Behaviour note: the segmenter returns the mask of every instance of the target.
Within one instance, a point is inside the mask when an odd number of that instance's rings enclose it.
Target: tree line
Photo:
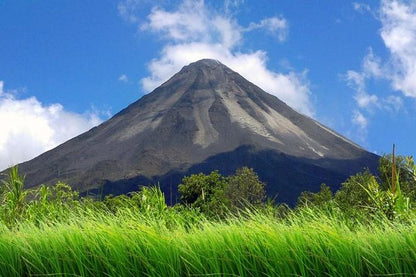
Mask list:
[[[379,161],[378,174],[374,175],[367,169],[350,177],[343,183],[338,191],[332,192],[329,186],[322,184],[318,192],[305,191],[299,196],[296,207],[291,210],[286,204],[276,204],[273,199],[266,199],[266,184],[261,181],[253,169],[245,167],[236,170],[235,174],[225,177],[215,170],[209,174],[200,173],[184,177],[178,187],[181,202],[170,208],[180,211],[191,210],[211,218],[222,218],[249,210],[254,210],[282,217],[291,212],[306,208],[329,209],[342,213],[349,217],[366,220],[375,216],[381,216],[391,220],[405,220],[412,216],[414,211],[412,205],[416,200],[416,167],[412,157],[399,156],[395,157],[393,165],[391,155],[385,155]],[[48,186],[42,185],[34,189],[24,190],[24,177],[19,174],[17,165],[10,169],[0,188],[0,221],[11,228],[21,221],[37,222],[65,220],[71,212],[87,210],[83,208],[104,210],[110,213],[117,213],[120,209],[129,208],[138,210],[144,214],[155,215],[162,213],[168,208],[163,194],[157,186],[144,187],[127,195],[107,196],[101,202],[88,197],[80,197],[78,192],[72,190],[70,186],[59,182],[54,186]],[[394,183],[394,188],[392,182],[392,168],[397,168]]]

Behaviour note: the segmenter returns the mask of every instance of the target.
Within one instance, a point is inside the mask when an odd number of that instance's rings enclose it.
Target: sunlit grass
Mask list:
[[[164,196],[159,187],[143,188],[137,192],[116,197],[107,197],[102,201],[94,201],[89,198],[82,198],[67,185],[60,183],[52,187],[42,186],[36,190],[23,191],[24,178],[19,176],[16,168],[3,183],[0,199],[0,276],[372,276],[399,276],[416,274],[416,215],[410,204],[399,210],[393,205],[398,201],[390,201],[393,194],[381,193],[376,190],[365,190],[364,197],[372,197],[374,203],[384,204],[354,208],[354,213],[346,212],[333,199],[318,205],[304,205],[292,210],[283,205],[277,206],[272,203],[255,205],[243,205],[244,209],[220,209],[222,214],[202,213],[199,208],[185,205],[167,206]],[[387,202],[389,208],[386,213],[384,207]]]
[[[283,220],[256,213],[215,222],[202,218],[189,223],[188,216],[170,211],[161,217],[148,217],[127,209],[117,215],[102,213],[95,217],[93,212],[71,218],[64,223],[44,224],[36,226],[32,223],[20,224],[18,229],[0,228],[0,276],[44,275],[58,274],[77,276],[189,276],[194,275],[201,276],[358,276],[388,274],[414,274],[416,270],[416,224],[392,224],[388,222],[378,222],[350,227],[334,215],[314,210],[306,210]]]

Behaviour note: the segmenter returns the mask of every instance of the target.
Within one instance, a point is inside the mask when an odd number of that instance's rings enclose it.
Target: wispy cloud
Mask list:
[[[355,10],[361,13],[370,12],[372,11],[370,6],[368,4],[357,2],[353,2],[353,6],[354,10]]]
[[[122,82],[127,83],[129,79],[128,79],[127,75],[123,74],[119,76],[118,81]]]
[[[367,93],[366,86],[366,81],[367,77],[364,72],[359,72],[350,70],[344,75],[347,81],[349,86],[356,91],[354,98],[359,108],[366,109],[371,109],[378,106],[379,103],[378,98],[375,94],[371,94]]]
[[[117,7],[119,15],[126,21],[134,23],[139,21],[139,16],[138,18],[137,14],[143,1],[139,0],[126,0],[119,2]]]
[[[96,112],[88,112],[84,114],[79,114],[67,111],[64,108],[61,104],[44,105],[34,97],[19,99],[12,93],[5,90],[3,81],[0,81],[0,125],[2,129],[0,133],[0,170],[12,165],[31,159],[44,152],[89,129],[101,123],[100,113]]]
[[[195,1],[185,0],[173,9],[166,9],[159,6],[152,9],[145,22],[140,25],[140,30],[152,33],[162,38],[165,44],[162,48],[159,56],[151,61],[148,66],[150,76],[143,78],[141,82],[144,90],[149,92],[161,84],[184,66],[199,59],[210,58],[219,60],[268,92],[275,95],[296,109],[308,115],[314,115],[314,109],[310,99],[311,94],[307,77],[307,69],[300,72],[291,71],[287,73],[275,72],[267,68],[267,53],[262,50],[250,50],[246,52],[241,51],[243,47],[244,36],[249,32],[264,30],[278,37],[279,41],[283,42],[288,34],[288,22],[283,16],[266,18],[259,21],[250,23],[245,27],[240,25],[236,18],[228,12],[217,10],[207,7],[203,1]],[[240,5],[242,1],[234,1],[236,5]],[[231,7],[233,3],[229,2],[227,9]]]
[[[249,24],[249,26],[244,30],[249,31],[260,29],[264,29],[272,34],[278,35],[277,36],[280,42],[286,41],[285,40],[288,34],[288,24],[286,19],[280,16],[281,17],[275,16],[277,17],[266,18],[257,23],[253,22]]]
[[[368,124],[368,120],[360,111],[356,110],[353,112],[353,116],[352,119],[353,123],[354,123],[359,126],[359,127],[362,131],[366,131],[367,126]]]
[[[226,13],[231,13],[229,12],[236,8],[237,8],[245,2],[244,0],[224,0],[224,9]]]
[[[382,0],[379,8],[377,17],[380,21],[382,25],[380,32],[381,39],[389,52],[391,56],[384,62],[372,52],[374,51],[370,48],[369,52],[363,60],[362,69],[361,73],[365,79],[375,78],[389,80],[392,86],[395,90],[400,91],[407,97],[416,98],[416,2],[412,1],[387,0]]]
[[[416,98],[416,2],[412,1],[388,0],[381,0],[380,5],[377,11],[372,11],[369,5],[355,2],[353,5],[354,9],[360,12],[369,12],[373,14],[375,18],[381,22],[380,36],[386,48],[390,53],[387,59],[383,60],[375,54],[371,47],[363,60],[360,71],[349,70],[345,75],[347,82],[355,91],[354,99],[362,117],[358,116],[356,111],[353,112],[352,122],[363,128],[369,125],[368,112],[376,110],[394,113],[398,112],[403,106],[403,97],[393,93],[383,97],[368,92],[366,87],[369,80],[376,80],[380,79],[389,81],[393,89],[402,93],[404,97]],[[365,125],[363,120],[358,120],[363,118],[365,113],[367,113],[367,120]]]
[[[347,82],[348,86],[352,88],[355,92],[352,98],[355,100],[356,106],[353,111],[351,120],[359,129],[361,140],[365,140],[362,136],[368,132],[364,131],[370,124],[370,118],[377,112],[381,111],[393,113],[397,113],[403,106],[403,101],[400,96],[393,94],[385,96],[378,95],[374,93],[370,93],[367,88],[367,84],[370,80],[385,79],[387,75],[386,67],[382,63],[380,59],[374,55],[373,50],[369,48],[367,55],[364,57],[359,71],[350,70],[345,73],[344,77]]]

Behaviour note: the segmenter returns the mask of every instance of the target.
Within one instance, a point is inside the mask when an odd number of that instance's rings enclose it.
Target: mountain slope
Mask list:
[[[52,183],[61,180],[82,191],[94,189],[102,190],[106,193],[124,193],[160,180],[163,191],[168,192],[173,184],[173,191],[183,175],[201,171],[206,172],[217,169],[224,174],[233,173],[236,168],[247,165],[254,168],[267,186],[269,195],[279,194],[278,200],[293,203],[302,190],[316,190],[322,181],[335,187],[348,176],[366,167],[375,168],[377,157],[314,120],[296,112],[277,98],[265,92],[216,60],[202,60],[186,66],[169,80],[149,94],[129,106],[101,125],[19,166],[26,175],[28,187],[46,183]]]

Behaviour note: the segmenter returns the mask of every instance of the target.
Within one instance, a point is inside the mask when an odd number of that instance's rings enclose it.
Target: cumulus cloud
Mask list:
[[[44,105],[34,97],[22,99],[17,99],[14,94],[4,90],[3,85],[3,81],[0,81],[0,125],[2,129],[0,133],[0,170],[4,169],[10,166],[33,158],[40,154],[93,127],[102,122],[98,113],[92,112],[84,114],[79,114],[67,111],[64,108],[61,104]]]
[[[166,40],[177,42],[195,42],[214,43],[219,40],[226,47],[231,48],[241,41],[241,27],[234,21],[227,17],[214,14],[209,12],[203,1],[197,1],[185,0],[176,11],[168,11],[157,7],[152,9],[147,22],[141,26],[141,30],[148,30],[153,32],[162,34]]]
[[[239,73],[250,81],[258,85],[266,91],[278,97],[299,111],[308,115],[314,115],[314,110],[310,100],[310,94],[309,83],[307,79],[307,71],[282,73],[272,71],[267,68],[267,52],[260,50],[247,52],[237,51],[236,48],[241,48],[245,33],[263,29],[277,35],[281,42],[286,38],[288,27],[287,21],[282,17],[266,18],[257,23],[250,23],[247,28],[242,26],[228,13],[222,13],[208,8],[203,1],[196,1],[184,0],[175,10],[168,10],[158,7],[152,9],[145,23],[140,26],[140,30],[150,32],[161,36],[166,42],[160,53],[160,56],[150,61],[148,68],[151,75],[140,80],[145,91],[149,92],[161,84],[186,65],[197,60],[205,58],[217,59]],[[240,4],[240,0],[232,2]]]

